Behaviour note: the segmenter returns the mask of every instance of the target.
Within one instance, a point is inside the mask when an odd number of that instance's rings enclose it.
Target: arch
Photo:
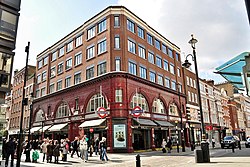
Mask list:
[[[54,118],[60,118],[70,116],[72,114],[70,110],[70,108],[67,102],[66,101],[62,101],[57,104],[55,109],[53,113],[52,114]]]
[[[149,112],[149,107],[148,102],[145,96],[140,92],[141,93],[136,93],[138,94],[134,93],[132,96],[130,102],[130,108],[132,109],[136,106],[140,106],[142,109],[143,110],[146,112]]]
[[[35,117],[34,118],[34,122],[39,122],[43,121],[45,117],[44,116],[44,112],[40,107],[36,113]]]
[[[166,114],[166,111],[164,103],[161,99],[162,98],[154,98],[154,100],[152,104],[152,112],[155,113]]]
[[[89,100],[88,99],[85,111],[87,113],[98,111],[97,110],[98,107],[103,107],[107,109],[108,105],[108,102],[106,96],[102,93],[101,95],[99,91],[98,93],[92,94],[90,98],[88,98]]]

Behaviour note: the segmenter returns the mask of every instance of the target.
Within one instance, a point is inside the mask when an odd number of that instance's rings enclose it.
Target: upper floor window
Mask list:
[[[168,48],[168,53],[169,57],[173,58],[173,52],[171,48]]]
[[[61,62],[60,64],[59,62],[57,69],[57,73],[59,74],[63,72],[63,62]]]
[[[57,57],[57,51],[56,51],[52,54],[52,58],[51,61],[55,61]]]
[[[75,55],[75,60],[74,65],[76,66],[82,63],[82,53],[79,53]]]
[[[145,67],[141,66],[139,67],[140,73],[140,77],[146,79],[147,79],[147,69]]]
[[[81,72],[77,72],[79,73],[75,73],[74,78],[74,85],[75,85],[81,82]]]
[[[148,52],[148,61],[153,64],[154,64],[154,54],[152,52]]]
[[[64,54],[64,47],[61,47],[59,51],[59,57],[63,56]]]
[[[154,100],[152,108],[152,112],[157,113],[163,113],[161,114],[165,113],[165,108],[163,102],[159,99],[158,98]]]
[[[56,73],[56,67],[54,65],[52,68],[51,66],[50,73],[50,78],[54,77]]]
[[[42,59],[38,61],[38,69],[42,68],[43,64],[43,60]]]
[[[71,57],[66,60],[65,70],[71,69],[72,67],[72,58]]]
[[[116,89],[115,92],[115,102],[122,102],[122,89]]]
[[[177,52],[176,54],[176,60],[179,61],[180,61],[180,56]]]
[[[158,75],[157,81],[158,79],[158,84],[163,85],[163,76],[162,75]]]
[[[137,65],[133,62],[129,61],[128,63],[128,67],[129,69],[128,70],[130,74],[137,75],[137,71],[136,68],[137,70]]]
[[[171,62],[170,65],[170,73],[175,74],[174,66]]]
[[[98,76],[106,73],[106,62],[102,63],[97,65],[97,74]]]
[[[104,31],[105,29],[106,31],[106,19],[104,19],[104,20],[98,23],[98,33],[100,33]]]
[[[178,115],[178,109],[176,105],[175,104],[171,104],[169,107],[169,115],[179,116]]]
[[[76,41],[75,46],[76,47],[77,47],[81,45],[82,45],[82,35],[81,35],[77,37],[75,43]]]
[[[186,78],[187,85],[189,85],[189,77],[187,75]]]
[[[87,39],[90,39],[94,37],[95,35],[95,26],[93,26],[93,27],[87,30]]]
[[[147,32],[147,42],[151,45],[153,45],[153,37],[149,34]]]
[[[143,39],[144,39],[144,29],[142,29],[142,28],[138,26],[137,28],[138,34],[139,37]]]
[[[37,83],[40,83],[41,81],[41,74],[38,74],[37,77]]]
[[[120,57],[119,57],[115,59],[115,69],[116,71],[120,71],[121,69],[121,62]]]
[[[160,41],[156,39],[155,40],[155,46],[159,51],[160,49]]]
[[[135,24],[131,21],[128,19],[127,20],[127,29],[132,32],[135,33]]]
[[[51,85],[50,83],[49,89],[49,93],[53,93],[55,90],[54,91],[55,84],[53,82]]]
[[[196,88],[196,80],[193,80],[193,87]]]
[[[87,55],[86,56],[87,60],[93,58],[95,55],[95,46],[93,45],[87,48]]]
[[[172,80],[171,84],[171,88],[174,90],[176,90],[176,81]]]
[[[136,46],[135,42],[132,41],[128,39],[128,51],[135,54],[136,52]]]
[[[169,78],[165,78],[165,86],[168,88],[170,88],[170,79]]]
[[[56,114],[56,118],[66,117],[69,116],[69,111],[70,111],[68,106],[67,103],[63,102],[62,105],[61,103],[57,110]]]
[[[58,80],[57,83],[57,90],[61,90],[62,88],[62,80]]]
[[[47,76],[47,72],[45,71],[43,71],[42,74],[42,81],[45,81]]]
[[[86,78],[87,80],[93,78],[94,76],[94,66],[92,66],[86,69]]]
[[[139,57],[144,58],[142,59],[146,59],[146,57],[145,48],[143,46],[139,45],[138,46],[138,53]]]
[[[99,93],[94,95],[93,95],[89,101],[87,107],[86,112],[93,112],[97,111],[98,106],[99,107],[102,107],[107,108],[107,101],[103,95]]]
[[[151,82],[156,82],[156,76],[155,72],[151,71],[149,73],[149,78]]]
[[[149,111],[148,106],[147,100],[146,99],[142,94],[138,93],[136,93],[132,98],[132,99],[130,103],[130,107],[133,108],[136,106],[140,106],[141,107],[143,111],[147,112]]]
[[[43,60],[43,65],[47,65],[48,61],[48,56],[46,56]]]
[[[107,39],[103,40],[102,41],[98,43],[98,54],[100,54],[106,52],[107,48],[106,47],[106,40]]]
[[[167,54],[167,49],[166,45],[162,44],[162,52],[166,54]]]
[[[120,20],[118,15],[117,15],[115,16],[114,17],[114,27],[119,27],[120,25]]]
[[[68,43],[67,46],[67,52],[69,52],[73,50],[73,41],[72,41]]]
[[[41,96],[44,96],[46,92],[45,91],[45,87],[44,87],[42,88],[41,89]]]
[[[120,47],[120,37],[119,36],[115,36],[115,44],[114,48],[117,49],[121,48]]]
[[[69,87],[71,84],[71,76],[69,76],[65,78],[65,88]]]
[[[177,73],[178,77],[181,77],[181,72],[180,68],[177,68]]]
[[[168,61],[164,59],[163,64],[163,66],[164,70],[168,71],[169,70],[169,66]]]
[[[158,56],[156,56],[156,65],[161,68],[162,68],[162,58]]]

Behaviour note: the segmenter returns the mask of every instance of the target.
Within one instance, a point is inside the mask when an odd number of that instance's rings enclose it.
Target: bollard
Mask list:
[[[234,144],[232,144],[232,152],[235,153],[234,146]]]
[[[183,139],[182,142],[182,152],[185,152],[185,143]]]
[[[240,151],[241,149],[241,144],[239,140],[238,142],[238,147]]]
[[[190,145],[191,147],[191,151],[194,151],[194,147],[192,142]]]
[[[179,144],[177,142],[177,151],[179,154]]]
[[[136,167],[141,167],[140,159],[140,155],[138,153],[136,156]]]

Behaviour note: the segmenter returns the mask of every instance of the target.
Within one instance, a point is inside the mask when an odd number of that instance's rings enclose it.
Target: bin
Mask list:
[[[201,148],[203,156],[203,162],[206,162],[204,163],[209,162],[210,162],[210,158],[209,147],[209,143],[205,142],[203,143],[201,143]]]
[[[197,149],[194,151],[195,155],[195,162],[198,163],[203,163],[203,151],[201,150],[197,150]]]

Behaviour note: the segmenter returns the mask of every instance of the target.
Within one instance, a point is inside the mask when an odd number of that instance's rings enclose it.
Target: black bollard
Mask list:
[[[194,146],[192,142],[191,141],[190,147],[191,145],[191,151],[194,151]]]
[[[140,159],[140,155],[138,153],[136,156],[136,167],[141,167]]]
[[[234,151],[235,148],[233,147],[235,147],[233,142],[232,147],[232,152],[235,153],[235,149]]]
[[[185,152],[185,143],[183,139],[182,142],[182,152]]]
[[[179,154],[179,144],[177,142],[177,151]]]
[[[240,151],[241,149],[241,144],[239,140],[238,142],[238,147]]]

